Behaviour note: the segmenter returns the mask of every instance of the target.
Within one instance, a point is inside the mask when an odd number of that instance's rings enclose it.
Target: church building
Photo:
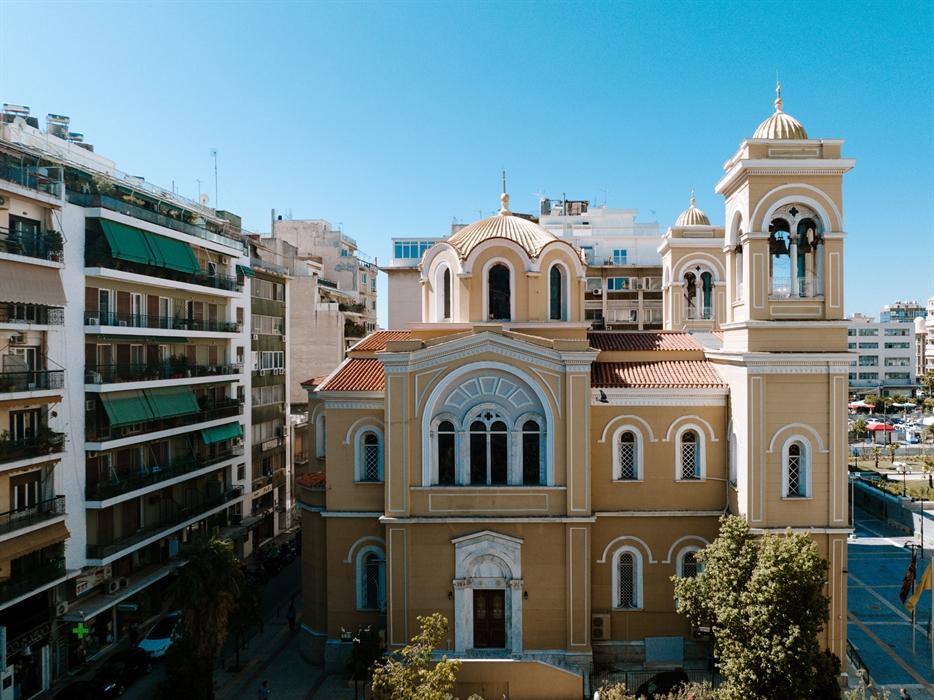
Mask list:
[[[855,162],[841,157],[842,140],[809,138],[801,124],[783,112],[780,97],[774,112],[726,163],[715,191],[725,197],[725,227],[717,227],[693,204],[662,237],[664,327],[662,331],[595,331],[584,315],[588,263],[582,251],[529,220],[511,213],[506,193],[498,215],[476,222],[428,248],[419,266],[422,320],[363,338],[334,372],[308,381],[311,473],[299,480],[304,537],[303,648],[331,668],[344,668],[352,645],[342,633],[368,627],[394,651],[419,632],[417,617],[441,612],[451,625],[441,652],[463,660],[455,695],[538,699],[583,697],[593,668],[609,665],[631,668],[707,659],[710,646],[677,611],[671,577],[698,575],[695,552],[716,538],[722,513],[743,515],[757,533],[790,527],[809,532],[830,564],[826,592],[831,598],[831,617],[820,642],[845,659],[847,498],[846,479],[847,326],[843,306],[843,176]]]

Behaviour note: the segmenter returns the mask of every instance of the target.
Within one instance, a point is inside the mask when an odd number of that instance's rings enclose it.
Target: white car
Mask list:
[[[150,658],[159,658],[165,655],[173,641],[175,631],[181,619],[181,612],[173,612],[163,618],[153,626],[138,646],[149,654]]]

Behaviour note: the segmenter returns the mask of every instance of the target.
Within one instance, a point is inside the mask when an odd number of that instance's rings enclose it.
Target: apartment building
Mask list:
[[[888,304],[883,306],[880,312],[879,320],[884,323],[893,322],[911,322],[918,317],[925,318],[928,314],[927,310],[924,305],[920,304],[915,301],[897,301],[893,304]]]
[[[899,322],[877,322],[871,317],[856,313],[848,319],[848,350],[857,353],[857,358],[852,360],[849,375],[851,397],[858,398],[868,394],[890,396],[897,393],[912,398],[917,388],[916,377],[916,349],[914,324]]]
[[[160,612],[179,546],[200,533],[240,534],[243,496],[251,490],[242,439],[250,430],[250,415],[243,410],[250,377],[243,372],[249,339],[248,252],[242,233],[224,214],[123,173],[64,128],[68,121],[50,118],[44,132],[21,115],[5,113],[0,142],[9,157],[5,187],[19,166],[34,202],[47,191],[49,215],[27,208],[32,233],[45,235],[53,228],[63,235],[61,262],[39,261],[31,266],[60,273],[63,296],[18,300],[33,325],[16,334],[31,351],[3,365],[18,369],[63,367],[67,381],[58,407],[36,407],[31,395],[23,405],[33,412],[25,418],[9,416],[20,440],[37,442],[41,425],[67,433],[66,444],[74,454],[66,478],[74,481],[74,497],[65,492],[64,523],[69,536],[63,566],[53,551],[42,550],[35,565],[58,566],[66,579],[51,596],[32,599],[33,620],[44,605],[53,649],[43,667],[42,683],[95,656],[119,640],[133,622],[144,622]],[[59,493],[48,457],[34,456],[23,467],[42,464],[39,487],[27,485],[25,493],[41,492],[36,501]],[[0,285],[21,296],[39,280],[46,296],[54,293],[52,282],[30,270],[30,277],[0,275]],[[25,630],[29,644],[7,660],[14,673],[36,649],[36,629]],[[236,537],[240,554],[249,553],[249,539]],[[25,568],[13,569],[9,581]]]

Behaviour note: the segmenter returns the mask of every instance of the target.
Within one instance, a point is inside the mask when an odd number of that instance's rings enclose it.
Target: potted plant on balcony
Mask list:
[[[63,435],[55,432],[47,425],[41,425],[37,428],[35,439],[37,450],[42,456],[54,452],[61,452],[63,445]]]
[[[190,376],[189,365],[189,361],[187,355],[171,355],[170,360],[171,374],[172,378],[179,378],[187,376]]]
[[[64,240],[61,232],[53,230],[46,233],[46,240],[49,258],[51,261],[60,262],[62,257]]]

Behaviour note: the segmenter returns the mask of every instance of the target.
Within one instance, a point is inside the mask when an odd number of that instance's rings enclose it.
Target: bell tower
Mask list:
[[[849,532],[846,479],[848,373],[849,365],[844,307],[844,264],[843,177],[856,162],[841,157],[842,139],[810,139],[802,125],[784,112],[779,84],[773,113],[724,165],[725,173],[714,189],[725,197],[725,227],[723,246],[727,296],[722,348],[707,355],[730,386],[729,439],[730,510],[745,517],[754,529],[762,531],[806,528],[817,543],[822,556],[831,562],[827,592],[831,597],[831,618],[822,641],[841,659],[845,658],[846,537]]]

